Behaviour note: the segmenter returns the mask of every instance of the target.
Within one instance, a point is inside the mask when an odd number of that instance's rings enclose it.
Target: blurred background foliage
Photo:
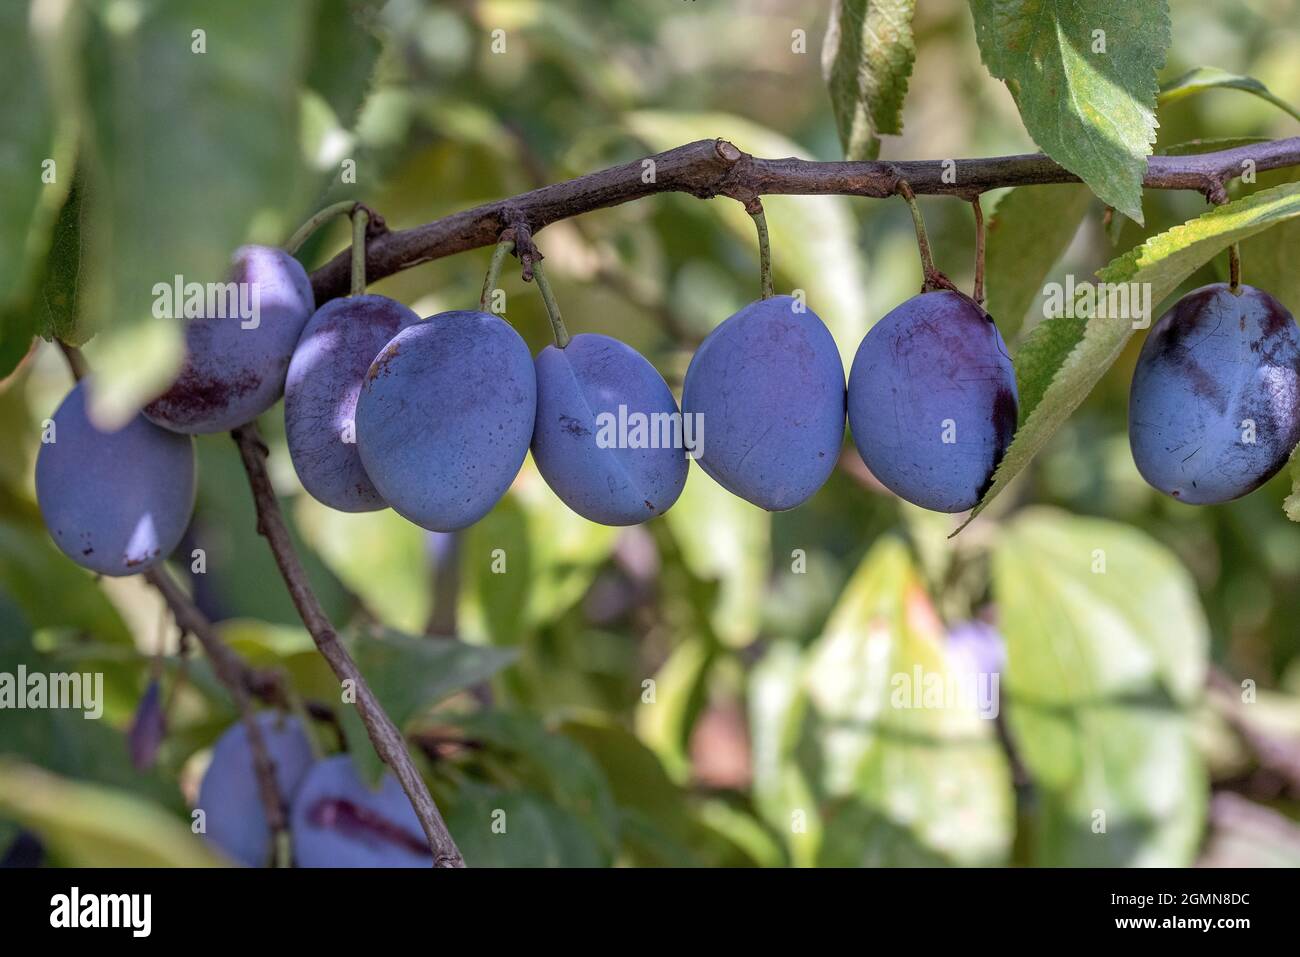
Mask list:
[[[288,461],[279,406],[261,418],[275,480],[323,603],[420,756],[422,769],[470,865],[1300,864],[1300,791],[1276,758],[1300,747],[1300,531],[1281,515],[1285,478],[1229,506],[1191,509],[1157,495],[1137,475],[1125,437],[1127,393],[1140,335],[1031,468],[966,531],[886,495],[847,447],[842,467],[807,505],[773,516],[727,494],[695,468],[680,502],[663,518],[633,529],[604,529],[567,512],[528,462],[508,496],[479,525],[457,536],[427,534],[390,513],[336,514],[305,496]],[[96,580],[59,555],[40,524],[31,480],[42,425],[71,383],[59,350],[33,333],[86,345],[105,422],[127,414],[175,368],[176,324],[152,319],[141,291],[177,273],[214,276],[241,240],[281,241],[310,211],[339,198],[361,198],[397,229],[699,138],[724,137],[757,156],[842,156],[819,57],[828,6],[820,0],[659,3],[606,0],[178,2],[40,0],[5,4],[0,73],[5,78],[0,305],[0,669],[103,671],[105,719],[53,711],[0,712],[0,848],[34,833],[50,863],[205,863],[185,813],[212,741],[233,719],[233,705],[141,579]],[[642,351],[677,390],[695,343],[759,291],[752,226],[736,202],[664,195],[549,226],[538,237],[570,331],[610,333]],[[285,671],[302,697],[336,703],[338,688],[299,622],[262,540],[233,442],[201,437],[199,506],[182,554],[205,549],[207,573],[188,576],[197,602],[249,661]],[[765,200],[779,291],[803,288],[849,359],[869,325],[921,287],[911,221],[902,202],[777,196]],[[921,0],[915,17],[917,55],[901,136],[883,138],[882,158],[944,158],[1034,151],[1009,92],[982,68],[967,4]],[[1206,64],[1260,78],[1282,101],[1300,102],[1300,12],[1294,0],[1174,0],[1167,78]],[[1120,252],[1205,210],[1197,193],[1147,192],[1145,226],[1114,216],[1080,187],[1048,187],[1022,198],[1024,245],[1060,249],[1048,280],[1085,279]],[[1296,120],[1242,92],[1214,91],[1162,106],[1157,150],[1198,138],[1294,136]],[[958,709],[891,707],[893,675],[927,672],[1002,671],[999,720]],[[487,251],[427,263],[373,286],[426,315],[476,300]],[[940,267],[968,289],[974,253],[971,207],[950,199],[921,198]],[[1245,275],[1300,311],[1291,224],[1246,244]],[[1015,292],[1016,251],[990,258],[991,307],[1013,347],[1042,315],[1042,300]],[[151,680],[161,683],[168,731],[147,772],[132,767],[125,733]],[[508,316],[536,352],[550,337],[540,297],[514,272],[505,279]],[[348,243],[342,223],[303,249],[313,267]],[[362,767],[379,767],[353,716],[340,728]],[[57,184],[32,184],[43,158],[57,159]],[[507,810],[508,834],[490,832],[494,808]],[[1224,275],[1215,261],[1181,288]],[[356,184],[339,182],[342,160],[356,160]],[[207,53],[190,53],[193,29],[206,30]],[[1240,704],[1242,679],[1258,686],[1258,702]],[[1235,190],[1287,182],[1293,170]]]

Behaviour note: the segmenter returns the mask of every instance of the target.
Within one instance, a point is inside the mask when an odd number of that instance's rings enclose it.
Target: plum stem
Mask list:
[[[515,241],[512,233],[505,233],[498,242],[493,252],[488,270],[485,277],[480,298],[480,311],[489,312],[489,300],[495,290],[505,258],[515,248]]]
[[[1241,296],[1241,272],[1240,249],[1239,243],[1235,242],[1228,247],[1229,263],[1229,291],[1237,296]],[[1219,206],[1228,203],[1230,199],[1224,181],[1220,181],[1207,191],[1207,198],[1212,204]]]
[[[757,230],[759,251],[760,267],[761,298],[765,300],[773,297],[774,291],[769,234],[764,211],[760,200],[756,197],[745,204],[746,210],[754,221]]]
[[[356,296],[364,294],[366,285],[366,233],[370,218],[368,210],[359,204],[354,204],[352,215],[351,287],[351,295]]]
[[[955,285],[936,267],[923,217],[913,191],[907,181],[900,179],[897,185],[897,191],[908,205],[913,221],[916,233],[918,249],[922,264],[923,274],[922,292],[944,289],[956,291]]]
[[[973,297],[977,304],[983,306],[984,301],[985,249],[986,233],[980,196],[971,199],[975,223],[975,267],[973,285]]]
[[[295,255],[312,235],[327,223],[336,217],[351,214],[358,204],[355,200],[344,200],[323,208],[312,216],[299,227],[285,244],[284,248],[291,255]]]
[[[560,349],[566,348],[570,341],[570,337],[565,327],[552,289],[546,276],[541,260],[532,261],[533,274],[542,297],[553,331],[556,344]]]

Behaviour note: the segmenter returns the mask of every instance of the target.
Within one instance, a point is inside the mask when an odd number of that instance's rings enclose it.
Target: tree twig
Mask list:
[[[247,473],[258,516],[258,531],[267,540],[294,604],[320,652],[341,682],[350,681],[355,690],[358,713],[379,756],[390,767],[412,804],[431,846],[435,867],[464,867],[464,861],[407,749],[401,733],[385,712],[338,636],[311,587],[290,537],[266,468],[267,451],[253,423],[231,431]]]
[[[180,627],[197,638],[212,664],[217,677],[230,694],[247,732],[259,794],[271,832],[276,864],[287,865],[287,860],[280,859],[287,832],[287,802],[277,786],[274,764],[253,711],[251,688],[260,687],[269,694],[271,690],[264,676],[252,669],[223,642],[208,621],[161,565],[145,571],[144,576],[162,595]]]
[[[505,228],[524,224],[534,233],[554,222],[660,193],[683,192],[702,198],[725,196],[744,202],[769,194],[832,194],[885,198],[895,195],[899,180],[906,180],[915,193],[952,195],[969,200],[988,190],[1008,186],[1079,182],[1079,178],[1042,154],[1033,154],[948,161],[819,162],[793,158],[769,159],[747,155],[731,143],[721,139],[697,141],[639,160],[459,212],[411,229],[388,232],[369,241],[367,251],[367,274],[372,282],[417,265],[468,250],[493,245]],[[1202,154],[1149,157],[1145,188],[1195,190],[1209,196],[1222,191],[1224,182],[1241,174],[1247,159],[1260,171],[1300,164],[1300,136]],[[350,279],[350,253],[345,250],[311,275],[317,304],[347,293]]]

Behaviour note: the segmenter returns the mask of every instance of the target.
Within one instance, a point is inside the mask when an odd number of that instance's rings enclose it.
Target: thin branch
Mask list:
[[[161,565],[145,571],[144,576],[162,595],[173,614],[179,627],[196,636],[212,664],[216,675],[233,699],[247,733],[260,797],[271,833],[277,867],[288,864],[282,857],[288,831],[286,802],[277,785],[274,764],[255,716],[250,688],[265,685],[264,678],[243,662],[218,636],[210,623]]]
[[[211,663],[216,676],[238,701],[240,695],[255,697],[269,704],[284,705],[285,697],[280,677],[273,672],[256,669],[250,666],[222,640],[211,623],[174,579],[159,565],[143,573],[142,577],[160,592],[180,629],[197,639]]]
[[[638,160],[467,210],[406,230],[393,231],[371,239],[367,251],[367,274],[372,282],[425,262],[496,243],[504,228],[525,224],[533,234],[554,222],[660,193],[681,192],[703,198],[727,196],[745,203],[762,194],[832,194],[885,198],[895,195],[900,180],[906,180],[915,193],[951,195],[969,200],[990,189],[1010,186],[1078,182],[1079,178],[1042,154],[941,161],[818,162],[793,158],[767,159],[749,155],[722,139],[698,141]],[[1145,188],[1195,190],[1209,197],[1223,192],[1225,182],[1240,175],[1248,159],[1260,171],[1300,165],[1300,136],[1203,154],[1149,157]],[[344,250],[312,275],[317,304],[348,293],[350,274],[350,254]]]
[[[430,843],[436,867],[464,867],[464,861],[407,749],[401,733],[385,712],[338,636],[310,585],[292,542],[266,467],[267,450],[253,423],[232,431],[247,473],[258,516],[258,530],[267,540],[297,610],[320,652],[341,682],[351,681],[356,694],[356,707],[377,753],[392,770],[412,804]]]

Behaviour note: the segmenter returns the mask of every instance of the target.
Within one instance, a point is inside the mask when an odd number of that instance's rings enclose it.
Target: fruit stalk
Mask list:
[[[936,268],[923,217],[913,191],[907,181],[899,180],[897,188],[898,193],[907,204],[913,220],[923,272],[923,283],[922,292],[932,291],[943,288],[954,289],[954,285]]]
[[[320,210],[301,225],[284,245],[284,249],[292,255],[296,255],[299,250],[313,234],[328,222],[338,216],[351,214],[358,204],[355,200],[345,200],[330,205]]]
[[[746,210],[753,219],[757,230],[760,261],[760,271],[761,299],[770,299],[774,294],[774,287],[772,271],[769,235],[763,208],[760,200],[756,198],[746,204]]]
[[[354,208],[352,214],[351,283],[351,295],[356,296],[364,294],[366,285],[366,232],[369,221],[369,214],[365,207],[358,204]]]
[[[312,588],[291,539],[266,467],[267,452],[254,423],[232,430],[250,483],[258,518],[258,531],[267,540],[293,602],[318,649],[340,681],[350,681],[356,695],[356,707],[376,752],[394,773],[415,811],[432,849],[435,867],[464,867],[464,861],[440,813],[407,750],[401,733],[383,709],[334,629]]]
[[[552,328],[557,347],[563,349],[570,343],[570,337],[564,325],[553,291],[545,274],[542,263],[539,258],[532,263],[533,274],[542,297]]]
[[[480,311],[489,312],[489,304],[492,293],[497,287],[497,283],[506,257],[514,248],[515,244],[513,235],[503,235],[494,249],[488,270],[486,274],[480,298]]]
[[[985,250],[986,235],[981,200],[978,196],[971,200],[974,216],[976,233],[975,240],[975,265],[973,285],[973,297],[976,303],[983,307],[984,299]]]

